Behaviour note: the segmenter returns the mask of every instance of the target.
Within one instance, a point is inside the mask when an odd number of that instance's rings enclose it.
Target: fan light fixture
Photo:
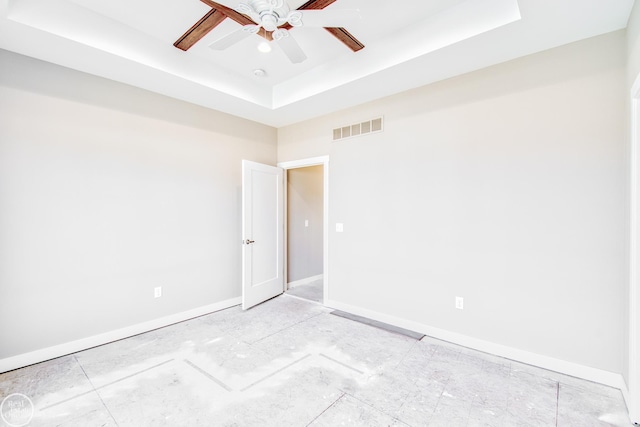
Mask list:
[[[360,16],[358,10],[325,10],[317,9],[313,10],[305,9],[292,11],[285,0],[246,0],[246,3],[239,3],[235,10],[249,18],[250,24],[246,24],[237,30],[213,42],[210,47],[216,50],[223,50],[252,35],[267,32],[291,62],[295,64],[303,62],[307,57],[303,50],[290,33],[289,29],[304,26],[336,29],[344,35],[348,33],[343,29],[344,23]],[[258,47],[261,52],[270,52],[271,45],[264,47]],[[349,39],[358,43],[358,50],[364,46],[349,35]]]
[[[257,48],[258,50],[259,51],[263,53],[268,53],[272,51],[271,47],[269,43],[265,41],[258,44]]]

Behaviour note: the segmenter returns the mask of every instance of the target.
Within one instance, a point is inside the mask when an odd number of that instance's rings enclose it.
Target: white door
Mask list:
[[[283,169],[249,161],[243,159],[242,166],[242,199],[243,243],[242,308],[245,310],[284,292],[284,265],[283,261],[284,251],[283,245],[284,227]]]

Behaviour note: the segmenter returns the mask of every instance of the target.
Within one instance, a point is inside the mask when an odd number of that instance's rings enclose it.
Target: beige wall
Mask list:
[[[240,242],[241,159],[276,164],[276,129],[0,50],[0,261],[0,359],[149,321],[240,296],[241,252]],[[153,287],[163,286],[163,298],[153,299]]]
[[[240,158],[271,164],[286,161],[330,154],[330,224],[345,223],[345,233],[330,232],[330,299],[479,339],[612,372],[626,372],[624,362],[627,285],[625,270],[627,179],[625,76],[634,76],[640,69],[638,7],[630,21],[628,52],[624,31],[589,39],[281,129],[275,129],[0,50],[0,359],[166,316],[240,296],[240,248],[234,252],[240,233]],[[331,128],[384,115],[385,132],[331,144]],[[465,297],[465,311],[454,310],[454,296]],[[158,300],[151,298],[155,286],[163,286],[164,296]]]
[[[292,282],[323,274],[323,166],[312,166],[287,170],[287,231],[288,256],[287,263],[288,274],[287,278],[288,282]]]
[[[620,31],[533,55],[306,122],[279,129],[278,162],[330,154],[329,246],[330,300],[517,349],[615,373],[622,373],[624,337],[626,215],[625,76],[625,31]],[[368,119],[384,114],[385,132],[331,144],[331,128]],[[465,311],[454,310],[454,296],[465,297]],[[344,222],[345,233],[332,232],[335,222]]]

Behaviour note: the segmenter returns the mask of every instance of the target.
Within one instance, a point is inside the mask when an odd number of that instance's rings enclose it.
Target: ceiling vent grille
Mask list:
[[[369,134],[381,132],[383,131],[383,117],[377,118],[355,124],[343,126],[338,128],[333,129],[333,141],[337,141]]]

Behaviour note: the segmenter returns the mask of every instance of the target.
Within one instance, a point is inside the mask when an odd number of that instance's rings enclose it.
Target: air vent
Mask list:
[[[343,126],[338,128],[333,129],[333,141],[341,140],[365,135],[373,133],[377,133],[383,131],[383,117],[377,118],[355,124]]]

